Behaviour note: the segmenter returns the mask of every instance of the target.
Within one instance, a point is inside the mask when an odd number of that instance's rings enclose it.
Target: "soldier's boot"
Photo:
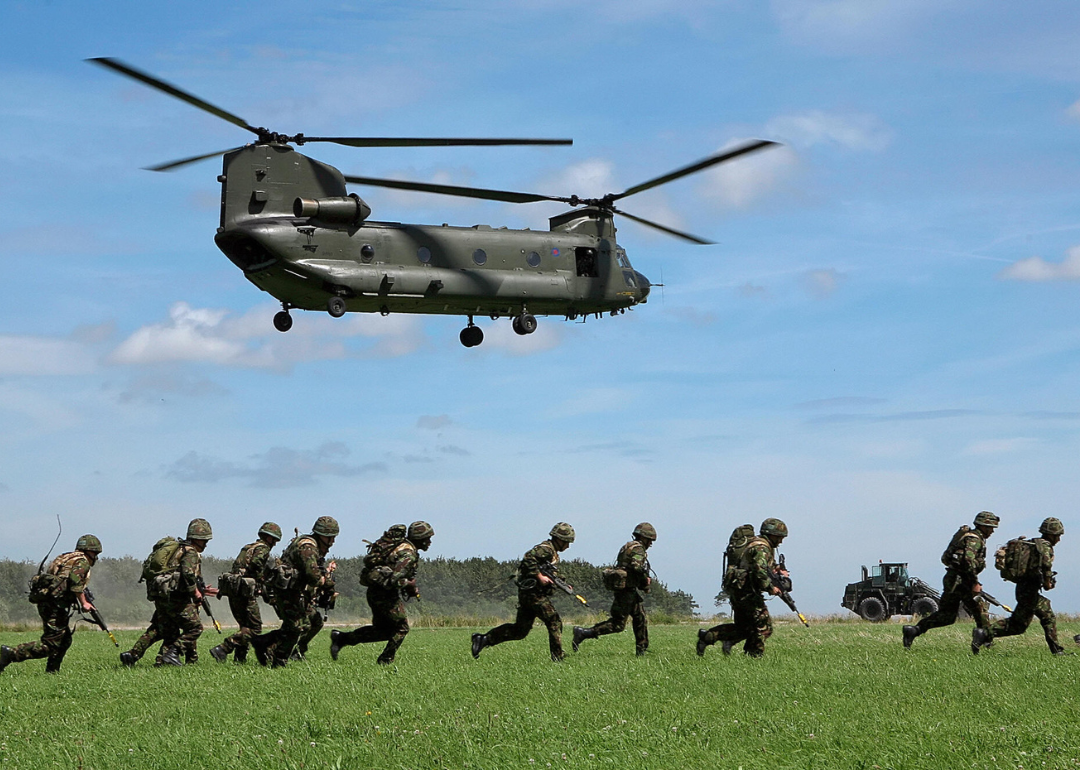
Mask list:
[[[971,650],[973,654],[978,654],[980,650],[983,646],[989,646],[992,640],[990,634],[986,629],[976,627],[972,633]]]
[[[129,651],[120,653],[119,658],[122,665],[129,668],[134,667],[138,659],[133,652]]]
[[[551,658],[552,662],[556,663],[560,663],[564,661],[565,655],[561,653],[552,653]]]
[[[919,630],[917,626],[911,625],[905,625],[902,630],[903,644],[904,648],[908,649],[911,648],[913,642],[916,637],[919,636]]]
[[[237,647],[234,653],[234,662],[238,664],[242,664],[246,662],[248,651],[248,647]],[[211,649],[211,655],[213,652]]]
[[[15,659],[15,651],[12,647],[6,646],[0,646],[0,673]]]
[[[181,667],[183,664],[179,656],[179,650],[171,646],[162,649],[160,653],[159,658],[155,663],[155,667],[170,666]]]
[[[704,656],[706,648],[710,645],[707,639],[707,629],[699,629],[698,633],[698,637],[696,645],[696,651],[699,656]]]
[[[46,673],[59,673],[64,655],[59,656],[49,656],[47,659],[46,670],[45,668]]]
[[[270,658],[268,651],[269,642],[261,635],[255,635],[250,638],[250,646],[254,651],[259,665],[266,666],[270,663]]]
[[[228,652],[224,649],[223,645],[218,645],[210,649],[209,653],[214,660],[220,663],[224,663],[227,662],[228,656]],[[236,657],[239,658],[239,652]]]
[[[305,654],[295,647],[289,657],[289,661],[300,662],[305,661]]]
[[[342,639],[342,632],[336,629],[331,631],[330,637],[331,635],[330,653],[332,660],[337,661],[341,648],[345,645]]]
[[[388,655],[384,653],[377,658],[377,664],[386,666],[394,663],[395,657],[392,653]]]
[[[597,638],[598,636],[594,629],[575,626],[573,627],[572,648],[574,652],[578,651],[580,645],[584,640]]]
[[[471,652],[474,659],[478,659],[482,650],[488,645],[487,634],[475,633],[472,636]]]
[[[198,660],[198,655],[196,651],[191,651],[185,654],[185,665],[192,665],[197,664]]]
[[[721,647],[723,655],[730,656],[732,652],[735,643],[729,640],[724,640]]]
[[[1075,643],[1080,644],[1080,634],[1076,634],[1073,639]]]

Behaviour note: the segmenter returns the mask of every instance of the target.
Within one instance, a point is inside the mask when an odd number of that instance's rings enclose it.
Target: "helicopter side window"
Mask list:
[[[361,248],[361,261],[365,263],[371,263],[375,254],[375,248],[370,244],[363,244]]]
[[[418,247],[417,257],[420,262],[424,264],[430,263],[432,256],[431,250],[425,246]]]
[[[473,260],[475,264],[479,266],[483,266],[487,262],[487,257],[486,252],[482,249],[476,249],[473,254]]]
[[[526,261],[529,266],[534,268],[539,267],[541,262],[541,258],[539,253],[535,251],[532,251],[527,254]]]
[[[595,248],[587,247],[579,247],[575,249],[576,259],[576,274],[580,277],[598,277],[597,260],[597,252]]]

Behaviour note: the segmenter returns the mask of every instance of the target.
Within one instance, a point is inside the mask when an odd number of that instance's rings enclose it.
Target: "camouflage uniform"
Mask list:
[[[984,644],[995,638],[1023,634],[1035,616],[1039,619],[1043,629],[1045,638],[1051,653],[1058,654],[1064,651],[1058,640],[1056,618],[1049,600],[1040,594],[1040,589],[1051,590],[1056,586],[1056,573],[1052,570],[1054,555],[1053,543],[1043,538],[1036,538],[1031,541],[1035,544],[1039,558],[1038,574],[1024,578],[1017,582],[1015,591],[1016,599],[1016,606],[1010,617],[1001,619],[989,625],[987,629]],[[973,641],[973,650],[978,646]]]
[[[979,575],[986,566],[986,550],[985,539],[977,529],[973,529],[963,535],[960,547],[954,558],[953,564],[948,567],[943,582],[943,590],[937,611],[921,619],[916,626],[916,637],[930,629],[951,625],[956,622],[961,604],[980,628],[988,628],[990,624],[988,613],[985,604],[973,595],[973,589],[979,582]]]
[[[256,650],[265,649],[265,657],[272,660],[274,666],[284,666],[295,651],[302,655],[306,650],[307,644],[322,628],[323,620],[316,607],[317,599],[322,591],[333,592],[333,583],[324,581],[324,569],[325,555],[320,554],[315,534],[308,534],[294,539],[282,554],[281,560],[295,571],[290,587],[276,592],[275,610],[283,622],[281,627],[271,633],[249,637]]]
[[[393,663],[397,651],[410,629],[407,618],[404,596],[418,596],[415,579],[419,558],[417,546],[407,539],[393,549],[385,561],[385,566],[391,571],[383,584],[374,583],[368,586],[366,597],[372,613],[372,624],[360,627],[350,632],[333,633],[333,644],[337,648],[359,644],[387,641],[386,646],[377,661],[381,664]]]
[[[197,586],[202,582],[200,551],[188,540],[181,540],[177,563],[178,583],[174,591],[154,599],[155,609],[150,625],[128,653],[129,666],[141,658],[149,647],[160,640],[162,645],[157,656],[157,665],[169,661],[169,650],[174,649],[177,656],[182,652],[187,663],[192,664],[198,661],[197,642],[203,631],[200,613],[201,601],[196,599]]]
[[[553,660],[560,661],[564,656],[561,639],[562,621],[551,600],[554,589],[553,585],[541,583],[537,576],[542,565],[548,564],[557,565],[559,561],[558,552],[550,539],[535,546],[525,554],[519,565],[516,579],[519,588],[517,614],[514,622],[501,625],[484,634],[484,646],[493,646],[504,642],[524,639],[530,632],[535,619],[539,618],[547,628],[550,654]]]
[[[734,622],[720,625],[699,633],[699,653],[702,647],[714,644],[718,641],[723,642],[726,650],[739,641],[745,640],[744,653],[756,657],[763,656],[765,640],[771,636],[773,628],[763,594],[771,589],[770,573],[776,569],[773,545],[764,537],[753,538],[745,548],[739,564],[729,568],[724,577],[723,588],[730,598]]]
[[[21,644],[14,648],[5,648],[1,669],[11,662],[20,662],[30,659],[47,658],[46,671],[52,673],[58,672],[64,657],[71,644],[73,632],[70,626],[70,620],[74,604],[79,601],[78,594],[83,593],[88,585],[92,563],[84,552],[78,550],[57,556],[48,567],[47,574],[53,577],[53,587],[49,594],[42,597],[37,606],[42,623],[43,631],[39,641]]]
[[[273,547],[261,539],[245,546],[241,550],[231,568],[231,572],[242,577],[255,580],[256,590],[253,596],[229,596],[228,600],[231,613],[239,626],[239,631],[227,638],[218,646],[224,655],[236,651],[236,662],[241,662],[246,658],[250,637],[261,633],[262,625],[258,596],[262,587],[263,573]]]
[[[615,590],[609,619],[595,625],[589,629],[575,630],[575,639],[585,639],[615,633],[621,633],[625,628],[627,620],[631,618],[635,641],[635,648],[638,655],[644,654],[649,645],[647,619],[644,609],[645,594],[649,587],[649,566],[645,546],[636,539],[628,542],[620,549],[616,561],[615,568],[626,571],[626,587]]]

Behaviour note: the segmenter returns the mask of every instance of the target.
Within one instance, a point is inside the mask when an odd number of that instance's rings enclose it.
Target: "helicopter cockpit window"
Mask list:
[[[473,260],[475,264],[479,266],[483,266],[487,262],[487,257],[486,252],[482,249],[476,249],[473,254]]]
[[[526,261],[529,266],[534,268],[539,267],[541,262],[541,258],[539,253],[535,251],[532,251],[527,254]]]
[[[626,286],[630,288],[636,288],[636,284],[635,277],[633,272],[625,269],[622,273]]]
[[[627,257],[626,253],[624,249],[620,248],[616,250],[616,256],[618,263],[620,267],[629,269],[631,266]]]
[[[580,277],[598,277],[597,260],[597,252],[595,248],[587,247],[578,247],[575,249],[576,261],[576,274]]]
[[[426,264],[430,263],[432,255],[431,251],[427,246],[422,246],[418,248],[417,254],[418,260],[422,263]]]
[[[375,253],[374,247],[370,244],[364,244],[361,248],[361,261],[365,263],[369,263],[373,260]]]

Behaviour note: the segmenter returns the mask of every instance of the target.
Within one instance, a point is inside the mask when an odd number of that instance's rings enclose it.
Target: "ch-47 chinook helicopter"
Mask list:
[[[615,213],[688,242],[707,245],[709,241],[616,209],[616,201],[775,144],[765,140],[750,141],[621,192],[597,198],[565,197],[343,175],[340,170],[299,153],[290,146],[322,141],[356,147],[572,144],[571,140],[313,137],[280,134],[251,124],[170,84],[115,59],[97,58],[89,60],[191,104],[256,135],[255,143],[178,160],[149,168],[161,172],[223,154],[220,224],[214,242],[254,285],[278,299],[283,307],[272,319],[279,332],[292,327],[291,309],[322,310],[337,318],[349,312],[409,313],[463,315],[469,319],[459,338],[467,348],[481,344],[484,331],[474,324],[474,317],[511,318],[514,331],[522,336],[536,331],[538,314],[574,320],[580,316],[622,313],[647,299],[652,283],[632,267],[623,248],[616,243]],[[345,188],[347,183],[516,203],[557,201],[574,208],[549,219],[549,232],[486,226],[454,227],[371,221],[369,204]]]

